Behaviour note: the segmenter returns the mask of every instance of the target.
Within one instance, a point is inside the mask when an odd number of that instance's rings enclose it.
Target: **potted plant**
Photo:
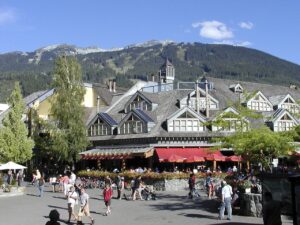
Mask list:
[[[250,193],[251,191],[252,184],[251,181],[247,180],[243,181],[242,180],[239,184],[239,188],[241,192],[246,193]]]

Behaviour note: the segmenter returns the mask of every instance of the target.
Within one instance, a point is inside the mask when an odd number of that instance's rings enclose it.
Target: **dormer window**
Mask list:
[[[88,136],[96,136],[111,135],[111,130],[109,126],[102,120],[98,118],[94,123],[94,124],[91,125],[88,130]]]
[[[235,93],[243,93],[243,91],[244,91],[242,86],[238,83],[239,84],[234,84],[230,85],[229,89],[230,87],[230,91],[231,90]]]
[[[117,126],[117,122],[111,117],[106,113],[98,113],[91,121],[88,126],[87,135],[88,136],[99,136],[112,135],[113,133],[113,128],[114,130]]]
[[[119,134],[132,134],[143,133],[143,123],[136,117],[137,116],[131,115],[126,122],[124,122],[122,126],[121,125]]]
[[[271,102],[270,102],[260,91],[256,93],[251,99],[246,102],[248,108],[252,110],[259,111],[273,111],[273,106]]]
[[[146,114],[146,113],[139,109],[134,109],[123,118],[119,125],[119,134],[132,134],[147,133],[151,131],[151,128],[155,126],[155,124],[151,117]]]
[[[272,125],[273,131],[277,132],[280,131],[288,131],[292,129],[294,127],[300,124],[299,123],[286,109],[278,109],[273,115],[273,119],[267,123]]]
[[[247,119],[243,118],[241,118],[239,113],[232,107],[230,107],[225,110],[218,116],[213,120],[212,131],[229,132],[235,132],[239,130],[242,131],[247,131],[249,122]]]
[[[153,111],[157,105],[157,104],[151,102],[143,93],[139,92],[137,92],[137,93],[133,95],[125,105],[124,107],[125,113],[129,113],[131,111],[135,109],[140,109],[144,111]]]
[[[205,122],[205,118],[196,113],[195,111],[188,107],[185,107],[176,112],[170,116],[167,120],[168,132],[202,132],[206,130]]]

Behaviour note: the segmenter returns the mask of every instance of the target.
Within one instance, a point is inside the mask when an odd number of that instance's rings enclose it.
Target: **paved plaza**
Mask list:
[[[90,196],[90,207],[92,215],[95,220],[95,224],[116,225],[139,225],[143,224],[148,225],[160,224],[163,225],[172,224],[176,225],[215,224],[220,224],[247,225],[262,224],[262,218],[258,218],[238,216],[234,215],[232,221],[224,221],[217,220],[217,205],[216,201],[207,199],[202,192],[203,197],[192,200],[187,198],[187,192],[158,192],[158,200],[142,201],[139,200],[135,201],[120,200],[112,199],[112,214],[108,216],[104,216],[105,209],[102,197],[102,190],[96,189],[87,189]],[[60,224],[66,224],[67,216],[67,202],[62,193],[51,193],[50,187],[46,187],[44,197],[37,197],[38,192],[36,188],[29,186],[25,195],[12,197],[0,197],[0,225],[44,225],[48,219],[47,218],[50,210],[57,209],[61,216]],[[90,222],[88,218],[84,218],[85,225]],[[284,220],[285,225],[293,223],[290,221]]]

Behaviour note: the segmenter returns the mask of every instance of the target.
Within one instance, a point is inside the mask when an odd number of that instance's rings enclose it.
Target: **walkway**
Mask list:
[[[175,225],[216,224],[247,225],[262,224],[262,219],[258,218],[238,216],[234,215],[232,221],[223,221],[217,220],[217,207],[216,202],[203,197],[194,200],[186,199],[186,192],[160,192],[158,200],[154,201],[140,201],[112,200],[112,215],[107,217],[102,215],[105,211],[103,200],[101,195],[102,191],[94,189],[95,190],[88,189],[87,191],[91,196],[90,204],[92,215],[95,219],[95,224],[116,225],[149,225],[160,224],[164,225],[171,224]],[[62,193],[52,193],[48,187],[43,198],[36,197],[37,191],[34,187],[28,187],[26,195],[6,198],[1,198],[0,203],[0,224],[7,225],[41,225],[45,224],[50,210],[57,209],[61,216],[61,224],[66,224],[67,212],[67,203]],[[285,221],[284,225],[291,224],[291,221]],[[84,222],[89,223],[86,217]]]

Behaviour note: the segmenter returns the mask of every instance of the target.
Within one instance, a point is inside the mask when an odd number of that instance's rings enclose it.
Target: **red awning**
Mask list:
[[[237,162],[238,162],[242,161],[242,157],[240,156],[232,155],[234,156],[230,156],[226,157],[226,161]]]
[[[181,163],[186,159],[182,157],[174,154],[170,156],[167,160],[167,162],[171,162],[176,163],[174,162],[178,163],[181,162]]]
[[[184,162],[189,163],[200,162],[204,162],[205,160],[205,158],[204,157],[196,156],[189,156],[188,158],[184,160]]]
[[[204,158],[209,154],[210,150],[209,148],[155,148],[157,154],[160,162],[169,162],[169,160],[168,160],[172,155],[176,155],[181,157],[185,159],[185,161],[184,162],[192,160],[191,157],[195,157],[194,160],[194,162],[202,161],[202,158],[204,162]],[[225,158],[221,153],[220,151],[216,151],[219,152],[216,154],[220,155],[219,154],[223,156],[225,161]]]

